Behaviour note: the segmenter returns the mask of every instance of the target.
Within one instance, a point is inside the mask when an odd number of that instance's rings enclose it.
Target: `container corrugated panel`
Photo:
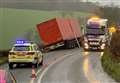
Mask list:
[[[51,45],[59,42],[65,40],[70,40],[75,38],[76,37],[80,37],[80,28],[78,22],[74,19],[67,19],[61,18],[57,18],[55,19],[54,19],[41,23],[37,25],[37,28],[39,32],[39,34],[44,43],[45,46]]]
[[[73,39],[73,36],[72,38],[73,34],[70,27],[68,20],[62,18],[58,18],[57,21],[61,35],[63,39],[64,40],[68,40]]]
[[[61,34],[59,30],[59,27],[57,23],[56,19],[53,19],[39,24],[38,23],[37,28],[39,32],[39,34],[41,38],[44,43],[45,46],[47,46],[58,42],[62,40],[62,38]]]
[[[72,36],[77,37],[81,37],[82,35],[81,31],[78,20],[76,19],[68,19],[71,29],[74,35]]]

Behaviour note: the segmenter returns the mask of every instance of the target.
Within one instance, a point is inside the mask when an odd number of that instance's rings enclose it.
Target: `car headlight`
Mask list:
[[[84,43],[85,46],[88,46],[88,43]]]

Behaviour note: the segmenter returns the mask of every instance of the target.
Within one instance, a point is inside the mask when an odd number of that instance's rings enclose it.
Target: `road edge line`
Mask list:
[[[69,55],[65,55],[59,58],[53,62],[51,62],[53,63],[49,65],[49,66],[44,69],[39,78],[40,78],[37,82],[37,83],[41,83],[42,79],[45,74],[53,65],[67,57],[73,54],[67,54]]]

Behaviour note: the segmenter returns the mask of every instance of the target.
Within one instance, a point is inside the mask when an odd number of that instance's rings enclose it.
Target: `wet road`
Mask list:
[[[66,54],[70,54],[74,51],[76,50],[74,49],[70,49],[72,50],[60,50],[54,51],[47,53],[43,54],[45,55],[44,58],[44,63],[43,67],[38,67],[40,68],[35,69],[35,72],[39,74],[37,75],[40,75],[44,68],[45,68],[51,63],[60,57],[66,55]],[[19,69],[18,67],[13,69],[14,70],[10,70],[12,72],[18,83],[30,83],[32,78],[31,77],[32,73],[31,75],[32,71],[32,68],[24,66],[21,66]],[[9,70],[8,66],[8,64],[3,64],[5,65],[1,65],[0,68],[0,69],[4,69]]]
[[[101,53],[99,52],[84,52],[80,50],[77,49],[75,53],[74,51],[72,54],[67,55],[62,59],[57,61],[51,65],[46,68],[39,77],[39,78],[36,83],[117,83],[109,77],[103,70],[101,66],[101,62],[100,61],[101,57]]]
[[[32,80],[31,75],[32,68],[16,68],[12,70],[10,70],[14,75],[16,78],[18,83],[117,83],[109,77],[103,70],[101,66],[101,61],[100,63],[101,56],[102,56],[100,52],[83,52],[83,50],[78,48],[74,49],[64,50],[61,50],[53,51],[45,54],[44,59],[44,63],[43,67],[38,67],[40,68],[36,69],[35,70],[37,77],[36,79]],[[3,68],[8,69],[8,68],[7,64],[3,64],[5,65],[0,66],[0,68]]]

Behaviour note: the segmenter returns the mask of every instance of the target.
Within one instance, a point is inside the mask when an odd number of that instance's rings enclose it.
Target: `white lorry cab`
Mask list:
[[[108,32],[107,21],[109,20],[105,19],[104,19],[96,17],[93,17],[89,19],[88,20],[86,24],[86,26],[84,30],[85,34],[84,32],[84,45],[83,45],[85,50],[91,50],[89,49],[94,50],[104,50],[106,45]]]

